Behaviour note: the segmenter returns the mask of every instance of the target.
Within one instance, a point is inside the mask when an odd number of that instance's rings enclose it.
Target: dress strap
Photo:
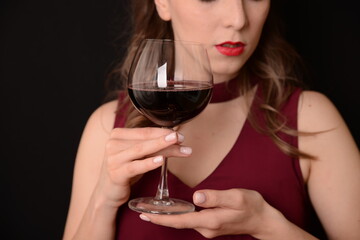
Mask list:
[[[119,128],[124,127],[126,122],[127,116],[127,112],[129,108],[129,104],[130,104],[127,100],[126,102],[127,97],[125,96],[127,96],[125,91],[120,91],[118,95],[118,100],[116,113],[114,125],[114,128]]]

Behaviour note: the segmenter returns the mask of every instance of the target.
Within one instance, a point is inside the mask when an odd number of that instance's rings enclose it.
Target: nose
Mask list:
[[[243,3],[243,0],[229,0],[227,1],[223,1],[223,23],[225,27],[229,28],[233,28],[236,30],[240,30],[246,26],[248,22],[247,14],[246,9]]]

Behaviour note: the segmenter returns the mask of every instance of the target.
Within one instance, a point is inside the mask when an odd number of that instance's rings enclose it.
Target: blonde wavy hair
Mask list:
[[[276,10],[272,0],[272,4],[268,18],[264,26],[261,38],[255,52],[241,70],[240,75],[241,82],[238,85],[243,93],[249,91],[252,87],[250,76],[256,75],[261,80],[263,95],[263,101],[260,107],[264,114],[265,122],[265,127],[260,127],[255,116],[250,112],[248,118],[253,127],[260,132],[269,136],[273,141],[284,153],[294,157],[301,157],[313,159],[314,157],[304,152],[299,151],[297,147],[285,142],[279,135],[280,132],[290,136],[298,136],[299,132],[288,127],[286,117],[280,113],[280,109],[287,100],[296,87],[303,87],[302,77],[304,69],[300,57],[291,45],[282,37],[280,23],[275,10]],[[137,48],[142,40],[148,38],[164,38],[173,39],[173,35],[171,23],[164,21],[159,17],[153,0],[133,0],[131,5],[132,15],[132,32],[128,44],[127,52],[122,61],[115,65],[108,78],[108,100],[116,98],[120,89],[124,89],[131,63]],[[129,103],[125,127],[135,127],[156,126],[144,117]],[[130,100],[126,97],[122,104],[128,104]]]

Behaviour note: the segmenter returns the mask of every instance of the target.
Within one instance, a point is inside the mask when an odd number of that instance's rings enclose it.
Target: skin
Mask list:
[[[131,184],[148,171],[161,166],[161,156],[171,157],[168,169],[187,185],[195,186],[210,174],[230,150],[242,128],[248,112],[248,104],[254,96],[254,89],[243,96],[228,102],[211,104],[196,118],[181,127],[181,133],[175,134],[169,130],[156,128],[112,129],[117,102],[113,101],[102,106],[93,113],[86,126],[79,148],[74,172],[73,189],[67,222],[63,239],[114,239],[117,208],[128,201]],[[301,94],[298,112],[298,127],[300,131],[323,132],[315,135],[299,137],[299,148],[304,151],[317,157],[316,160],[299,159],[304,182],[308,187],[310,198],[328,235],[328,239],[360,239],[360,165],[359,152],[342,118],[331,102],[321,93],[305,91]],[[227,80],[235,76],[255,49],[269,8],[269,0],[218,0],[207,2],[196,0],[155,0],[159,14],[163,19],[172,21],[176,39],[202,42],[207,45],[215,74],[215,80],[219,82]],[[249,234],[259,239],[317,239],[290,222],[276,209],[269,205],[258,192],[247,189],[231,189],[219,191],[208,189],[204,189],[194,193],[194,204],[206,208],[202,211],[176,216],[141,214],[141,219],[152,223],[175,228],[191,228],[208,238],[232,234]],[[244,53],[237,57],[226,57],[213,50],[214,45],[225,41],[244,41],[247,45]],[[208,145],[217,146],[209,149]],[[206,17],[210,13],[212,18]]]
[[[170,0],[155,0],[158,12],[161,18],[166,21],[171,20],[174,32],[174,38],[178,40],[192,41],[201,43],[207,47],[209,56],[211,60],[214,77],[215,82],[225,81],[234,77],[238,74],[239,70],[252,54],[256,48],[261,35],[262,28],[269,12],[270,0],[253,1],[255,0],[235,1],[208,1],[208,2],[197,0],[186,1]],[[244,53],[239,56],[233,57],[224,56],[218,52],[214,46],[227,41],[237,42],[239,41],[246,44]]]

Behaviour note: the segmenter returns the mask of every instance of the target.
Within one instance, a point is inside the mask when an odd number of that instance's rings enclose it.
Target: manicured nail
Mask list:
[[[188,147],[180,147],[180,152],[184,154],[189,155],[192,153],[192,148]]]
[[[178,133],[174,132],[172,133],[171,133],[165,137],[165,141],[172,141],[176,139],[177,138],[177,134]]]
[[[185,136],[179,133],[177,133],[178,137],[178,141],[180,142],[184,142],[185,137],[183,137]]]
[[[140,219],[141,219],[145,221],[150,222],[150,219],[146,216],[142,214],[139,215]]]
[[[196,204],[200,204],[205,202],[206,201],[206,197],[204,193],[196,192],[194,195],[194,203]]]
[[[153,161],[155,163],[159,163],[163,162],[164,158],[163,160],[163,156],[158,156],[154,158]]]

